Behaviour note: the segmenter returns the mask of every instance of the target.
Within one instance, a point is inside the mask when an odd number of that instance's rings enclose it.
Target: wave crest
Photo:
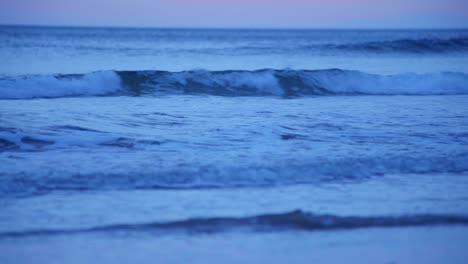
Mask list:
[[[156,71],[106,71],[80,75],[32,76],[0,79],[0,99],[16,99],[49,98],[76,96],[135,95],[145,95],[150,96],[184,94],[202,94],[222,96],[282,96],[289,97],[331,95],[434,95],[468,94],[468,74],[464,73],[447,72],[420,74],[411,73],[394,75],[384,75],[370,74],[361,72],[335,69],[323,70],[279,70],[266,69],[253,71],[206,71],[202,70],[178,72]]]
[[[74,97],[83,96],[114,95],[121,93],[123,88],[121,84],[121,80],[117,72],[110,71],[97,72],[86,74],[52,75],[23,76],[15,78],[6,78],[0,79],[0,99],[21,99],[44,98]]]
[[[102,226],[80,229],[57,229],[35,230],[6,232],[0,233],[0,238],[5,237],[18,237],[73,234],[103,232],[142,232],[147,233],[153,231],[160,231],[164,232],[177,231],[184,231],[192,233],[208,233],[232,231],[243,229],[266,232],[270,231],[285,230],[304,230],[309,231],[365,228],[380,227],[380,228],[391,227],[423,226],[444,225],[468,225],[468,217],[464,216],[450,215],[414,215],[392,216],[350,216],[322,215],[310,213],[299,210],[289,212],[272,214],[266,214],[244,217],[223,217],[197,218],[168,222],[157,222],[138,224],[126,224]]]

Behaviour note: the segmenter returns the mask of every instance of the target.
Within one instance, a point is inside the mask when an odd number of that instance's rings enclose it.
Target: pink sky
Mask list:
[[[464,27],[468,26],[468,0],[55,0],[0,0],[0,23],[5,24],[87,25],[129,26],[188,27],[422,27],[447,26]]]

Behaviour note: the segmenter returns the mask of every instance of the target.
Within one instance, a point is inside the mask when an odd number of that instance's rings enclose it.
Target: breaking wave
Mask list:
[[[370,74],[361,72],[335,69],[323,70],[279,70],[265,69],[253,71],[234,70],[228,71],[209,71],[201,70],[177,72],[157,71],[107,71],[85,74],[63,75],[27,76],[0,79],[0,99],[57,98],[75,96],[98,96],[141,95],[152,96],[182,94],[201,94],[223,96],[283,96],[287,97],[333,95],[439,95],[468,94],[468,73],[447,72],[420,74],[411,73],[394,75],[384,75]]]
[[[41,98],[53,98],[77,96],[117,95],[122,88],[120,79],[117,73],[109,71],[97,72],[86,74],[64,75],[23,76],[15,78],[6,78],[0,79],[0,99],[18,99]]]
[[[146,234],[150,232],[163,232],[178,231],[194,233],[215,233],[240,230],[256,231],[263,232],[283,230],[304,230],[308,231],[323,230],[346,230],[360,228],[367,228],[378,227],[382,228],[393,227],[423,226],[446,225],[468,225],[468,217],[464,216],[450,215],[414,215],[392,216],[374,216],[370,217],[362,216],[348,216],[326,215],[315,214],[299,210],[294,211],[274,214],[264,214],[247,217],[221,217],[199,218],[167,222],[157,222],[137,224],[126,224],[101,226],[79,229],[49,229],[5,232],[0,233],[0,238],[11,237],[43,236],[52,235],[66,235],[84,233],[121,232],[142,232]]]

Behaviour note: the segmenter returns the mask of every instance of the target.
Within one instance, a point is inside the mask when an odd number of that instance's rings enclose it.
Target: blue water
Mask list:
[[[10,27],[0,28],[0,220],[0,262],[84,263],[99,255],[102,262],[145,262],[184,263],[183,252],[194,262],[283,262],[288,259],[302,264],[314,259],[329,263],[343,262],[357,244],[366,250],[359,255],[365,262],[432,263],[463,263],[467,256],[462,247],[468,240],[468,30],[353,31],[335,30],[224,30]],[[409,252],[430,248],[432,253],[408,257]],[[318,248],[322,252],[342,252],[331,258],[308,248]],[[243,248],[242,258],[230,258],[233,249]],[[104,250],[111,243],[117,250]]]

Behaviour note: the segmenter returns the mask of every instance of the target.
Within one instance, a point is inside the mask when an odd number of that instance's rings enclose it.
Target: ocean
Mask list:
[[[318,30],[105,28],[0,26],[0,263],[7,263],[313,263],[467,263],[468,230],[468,30]]]

